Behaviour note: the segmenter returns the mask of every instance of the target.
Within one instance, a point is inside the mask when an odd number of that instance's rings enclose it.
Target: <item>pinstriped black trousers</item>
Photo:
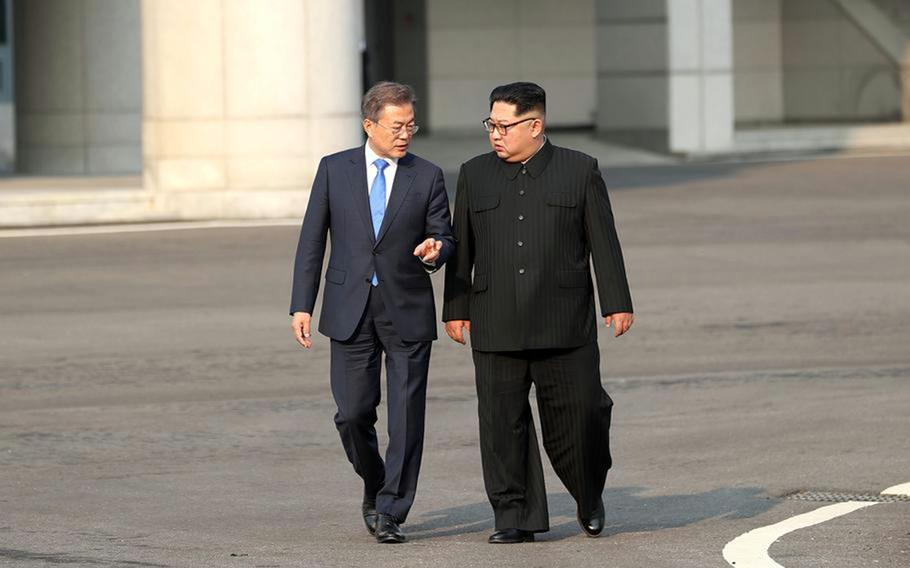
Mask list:
[[[537,532],[550,530],[543,472],[534,423],[528,398],[531,385],[535,386],[544,448],[557,474],[585,515],[594,511],[604,488],[607,472],[612,464],[609,446],[609,432],[613,402],[600,383],[599,350],[595,341],[577,348],[561,349],[540,349],[510,352],[491,352],[473,351],[478,399],[481,456],[485,487],[494,512],[496,530],[515,528]]]

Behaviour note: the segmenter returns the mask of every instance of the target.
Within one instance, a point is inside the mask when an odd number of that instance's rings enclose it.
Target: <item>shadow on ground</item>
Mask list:
[[[653,531],[683,527],[709,519],[722,517],[738,519],[753,517],[769,510],[777,501],[765,497],[765,490],[758,487],[719,489],[697,494],[650,496],[641,496],[648,490],[640,487],[608,488],[603,495],[607,512],[605,535]],[[492,511],[488,502],[483,502],[426,512],[416,522],[407,526],[408,537],[415,540],[493,531]],[[575,519],[575,501],[566,493],[550,493],[548,497],[550,519],[559,521],[547,532],[537,540],[559,540],[578,535],[580,530]],[[563,522],[564,516],[573,520]]]

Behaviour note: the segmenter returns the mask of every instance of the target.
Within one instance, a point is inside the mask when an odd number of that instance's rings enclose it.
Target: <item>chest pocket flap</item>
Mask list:
[[[548,205],[563,207],[575,207],[577,202],[576,197],[574,194],[562,192],[549,192],[545,194],[545,200]]]
[[[472,198],[471,207],[474,212],[478,212],[493,209],[499,206],[500,200],[500,194],[481,194]]]

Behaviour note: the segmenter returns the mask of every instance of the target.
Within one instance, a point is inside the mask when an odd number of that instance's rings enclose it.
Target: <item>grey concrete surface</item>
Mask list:
[[[575,522],[573,502],[547,466],[552,530],[534,544],[496,547],[485,543],[493,523],[481,481],[471,363],[468,351],[445,339],[435,344],[431,370],[426,451],[417,501],[405,529],[411,542],[398,546],[376,545],[359,520],[360,484],[345,459],[332,423],[333,406],[327,385],[328,341],[319,335],[311,353],[294,346],[286,312],[296,228],[276,227],[0,239],[0,566],[508,566],[723,567],[722,546],[744,532],[824,505],[781,498],[802,489],[875,492],[910,479],[910,175],[910,158],[857,158],[797,162],[619,168],[606,171],[625,251],[637,311],[634,330],[621,339],[601,334],[603,382],[615,401],[613,440],[615,464],[605,492],[608,529],[599,540],[583,537]],[[770,551],[785,566],[910,566],[910,503],[880,504],[782,538]]]

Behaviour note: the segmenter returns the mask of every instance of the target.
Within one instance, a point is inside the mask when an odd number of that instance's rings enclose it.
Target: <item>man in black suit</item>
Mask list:
[[[368,138],[367,144],[322,158],[315,177],[297,248],[290,313],[296,340],[308,350],[311,346],[311,315],[316,301],[328,233],[332,242],[318,331],[331,338],[331,389],[338,408],[334,419],[347,456],[364,483],[362,512],[368,531],[383,543],[404,542],[399,525],[405,521],[415,495],[423,444],[426,388],[431,342],[436,339],[435,304],[429,273],[439,268],[453,252],[448,200],[440,168],[406,151],[417,127],[414,121],[414,92],[409,86],[385,82],[373,86],[364,96],[362,104],[363,127]],[[380,368],[383,353],[386,365],[389,444],[383,461],[379,454],[375,425],[380,397]]]
[[[546,106],[544,89],[533,83],[515,83],[494,88],[490,96],[490,116],[482,121],[494,150],[464,163],[459,174],[453,225],[459,247],[446,268],[444,318],[448,336],[465,344],[464,330],[470,331],[477,389],[481,452],[485,486],[495,514],[495,531],[488,540],[492,543],[533,542],[535,532],[548,531],[548,514],[542,467],[528,397],[531,384],[535,386],[545,449],[555,470],[576,501],[579,524],[589,536],[598,536],[604,527],[604,510],[601,496],[610,464],[609,435],[612,401],[601,385],[595,308],[589,258],[593,260],[598,286],[601,314],[619,337],[633,324],[632,303],[607,191],[596,160],[582,153],[552,145],[545,137]]]

